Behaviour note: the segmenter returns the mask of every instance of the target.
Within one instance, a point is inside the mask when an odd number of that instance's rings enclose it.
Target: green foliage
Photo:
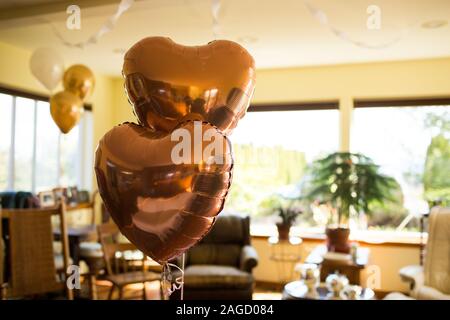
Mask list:
[[[423,181],[425,193],[425,198],[430,202],[434,202],[438,201],[447,206],[450,202],[450,141],[445,138],[444,134],[440,134],[432,138],[433,139],[427,149],[427,154],[425,164],[425,168],[423,177]]]
[[[338,216],[337,223],[341,225],[343,218],[349,218],[352,208],[357,212],[364,212],[369,215],[375,207],[379,208],[384,206],[388,203],[398,202],[398,198],[395,194],[400,188],[397,182],[393,178],[383,175],[379,171],[379,167],[369,158],[361,154],[347,153],[336,152],[329,155],[313,163],[310,169],[310,180],[307,188],[309,191],[307,197],[310,200],[318,200],[321,202],[330,202],[334,207],[338,209]]]
[[[290,226],[294,224],[297,218],[302,212],[301,208],[294,206],[296,205],[291,204],[290,206],[284,207],[281,206],[276,209],[276,212],[281,219],[281,224],[284,225]]]
[[[233,176],[233,183],[226,204],[226,208],[235,211],[243,212],[251,215],[255,217],[269,216],[273,214],[276,208],[280,205],[279,200],[275,195],[278,190],[284,186],[297,183],[304,174],[306,165],[304,153],[297,151],[284,149],[280,146],[271,147],[261,146],[256,146],[249,144],[234,144],[233,149],[235,162]]]

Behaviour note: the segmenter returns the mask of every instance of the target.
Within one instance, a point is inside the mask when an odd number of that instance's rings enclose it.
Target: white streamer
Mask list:
[[[101,37],[113,30],[122,14],[126,12],[134,4],[134,0],[121,0],[117,9],[115,13],[106,20],[106,21],[95,34],[92,35],[85,41],[74,43],[67,41],[62,35],[54,25],[50,22],[52,29],[55,34],[61,41],[67,47],[83,49],[87,46],[97,43]]]
[[[339,38],[343,40],[351,43],[359,47],[370,49],[381,49],[389,47],[399,42],[408,32],[408,30],[402,30],[399,35],[388,41],[381,43],[372,44],[359,40],[353,39],[345,32],[332,25],[329,21],[327,14],[324,11],[313,6],[309,1],[303,0],[304,4],[313,17],[320,22],[319,23],[326,27],[335,35]]]

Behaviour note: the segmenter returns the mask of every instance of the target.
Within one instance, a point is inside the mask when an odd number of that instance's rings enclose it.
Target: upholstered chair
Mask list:
[[[399,273],[402,280],[408,282],[410,285],[409,297],[398,293],[389,294],[385,299],[441,299],[450,300],[450,208],[435,207],[431,212],[429,218],[429,226],[428,239],[426,247],[424,266],[407,266],[401,269]]]
[[[258,259],[256,251],[250,244],[250,221],[249,217],[242,217],[235,215],[222,213],[218,217],[216,222],[209,234],[198,244],[189,250],[185,258],[185,270],[184,299],[188,300],[197,299],[252,299],[254,280],[252,273],[252,269],[257,265]],[[171,299],[179,299],[179,292],[177,291],[172,294]]]

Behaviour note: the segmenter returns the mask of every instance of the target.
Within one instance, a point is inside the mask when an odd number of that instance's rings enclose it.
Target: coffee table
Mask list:
[[[303,281],[295,281],[289,283],[285,285],[282,295],[282,300],[330,300],[332,299],[328,296],[330,292],[326,287],[325,283],[321,283],[317,289],[317,295],[313,296],[308,295],[308,290],[306,286]],[[369,288],[364,288],[359,299],[360,300],[375,300],[375,295],[373,290]]]

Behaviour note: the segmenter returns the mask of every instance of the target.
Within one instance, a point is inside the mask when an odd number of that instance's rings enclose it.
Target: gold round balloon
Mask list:
[[[77,96],[71,92],[65,90],[57,93],[50,98],[50,109],[51,115],[54,121],[61,131],[62,133],[66,134],[78,123],[83,112],[83,104],[81,99]]]
[[[66,70],[63,77],[63,85],[65,90],[73,93],[83,100],[92,93],[95,85],[95,78],[93,72],[87,67],[83,65],[73,65]]]

